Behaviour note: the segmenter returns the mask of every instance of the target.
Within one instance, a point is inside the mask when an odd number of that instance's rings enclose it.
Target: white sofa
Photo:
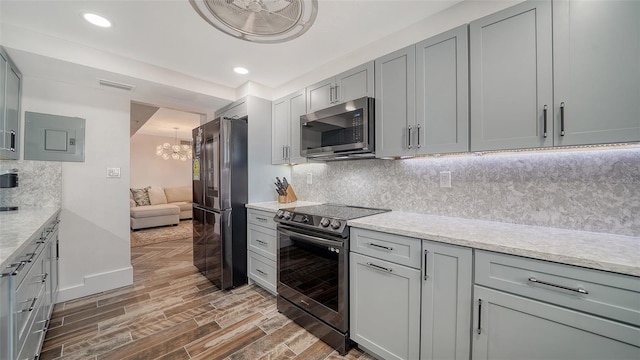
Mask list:
[[[193,218],[192,197],[192,192],[191,187],[159,188],[160,187],[147,187],[142,189],[131,189],[130,194],[130,225],[132,230],[136,230],[144,228],[171,225],[176,225],[182,220]]]

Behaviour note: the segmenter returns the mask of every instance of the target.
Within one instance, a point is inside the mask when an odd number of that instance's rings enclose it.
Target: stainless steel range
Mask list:
[[[386,209],[378,209],[332,204],[316,205],[291,208],[278,210],[274,219],[278,224],[278,297],[277,302],[278,310],[330,345],[343,355],[349,350],[349,285],[349,233],[348,220],[377,214],[390,211]]]

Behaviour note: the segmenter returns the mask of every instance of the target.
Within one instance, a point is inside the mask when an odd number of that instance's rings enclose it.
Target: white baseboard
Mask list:
[[[59,289],[57,300],[58,303],[75,299],[126,286],[133,285],[133,268],[131,266],[111,271],[85,276],[83,283],[62,288]]]

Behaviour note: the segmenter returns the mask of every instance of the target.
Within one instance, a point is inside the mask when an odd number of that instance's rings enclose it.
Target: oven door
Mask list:
[[[285,226],[280,224],[278,228],[278,294],[283,298],[342,332],[347,332],[348,326],[348,239],[336,238]]]

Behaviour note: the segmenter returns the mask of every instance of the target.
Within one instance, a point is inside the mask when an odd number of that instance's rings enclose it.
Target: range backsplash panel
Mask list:
[[[619,149],[511,153],[397,160],[366,160],[303,164],[292,167],[292,182],[298,196],[302,200],[387,208],[394,210],[457,217],[636,236],[640,235],[640,148],[617,148]],[[440,188],[440,171],[451,171],[452,188]],[[307,184],[307,174],[311,174],[312,184]]]
[[[9,189],[0,189],[0,202],[4,206],[8,205],[22,207],[61,207],[62,179],[62,164],[59,162],[41,161],[19,160],[11,160],[9,161],[0,161],[0,170],[18,169],[18,187]],[[11,203],[4,204],[6,201]]]

